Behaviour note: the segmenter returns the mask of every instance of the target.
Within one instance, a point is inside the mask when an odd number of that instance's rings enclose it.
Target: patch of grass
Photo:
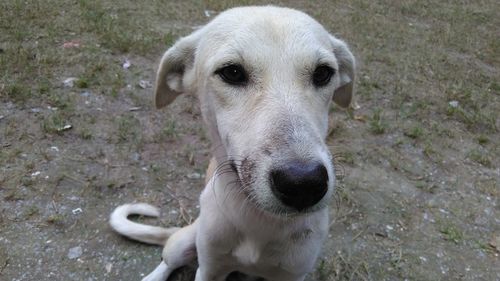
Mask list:
[[[89,86],[89,82],[87,78],[78,78],[74,83],[74,84],[77,88],[84,89],[88,88]]]
[[[425,100],[421,100],[417,99],[402,105],[399,110],[399,114],[398,114],[401,119],[413,119],[417,118],[423,114],[426,114],[432,106],[432,101]]]
[[[481,250],[487,253],[495,255],[498,251],[498,249],[489,243],[487,243],[480,241],[475,241],[476,248]]]
[[[500,182],[498,181],[493,178],[489,179],[478,180],[475,184],[474,183],[475,188],[481,192],[481,193],[486,194],[495,198],[499,196],[500,196]]]
[[[69,14],[66,3],[62,1],[49,0],[45,1],[35,0],[31,1],[0,1],[0,34],[2,34],[0,60],[0,75],[2,81],[6,86],[0,95],[8,98],[17,103],[24,103],[38,95],[48,93],[52,87],[52,79],[57,72],[54,68],[60,65],[63,58],[59,49],[55,47],[57,40],[56,35],[67,34],[68,28],[78,25],[69,23],[63,25],[59,22],[66,18],[60,11],[64,9]],[[53,33],[48,30],[58,30]]]
[[[382,114],[382,110],[380,109],[375,109],[373,113],[371,118],[369,122],[370,131],[375,134],[379,135],[380,134],[384,134],[386,130],[388,125],[387,124],[383,119]]]
[[[19,104],[22,104],[32,97],[32,92],[30,88],[25,85],[21,83],[15,83],[7,85],[0,93],[0,96],[7,98],[7,99]]]
[[[424,155],[427,155],[425,156],[430,157],[436,153],[435,149],[433,147],[432,143],[428,142],[426,142],[424,146],[423,151]]]
[[[489,138],[485,135],[479,135],[476,139],[479,144],[481,145],[485,145],[489,143],[490,142]]]
[[[425,181],[420,181],[415,184],[415,187],[423,191],[433,194],[437,191],[439,187],[435,184]]]
[[[38,84],[38,90],[39,94],[43,95],[48,94],[53,86],[50,80],[41,78]]]
[[[21,184],[27,187],[32,186],[34,185],[35,181],[35,179],[29,176],[25,176],[21,178],[20,181]],[[30,170],[33,168],[28,168],[28,167],[25,169]]]
[[[464,238],[462,231],[455,226],[450,224],[442,226],[439,230],[442,235],[443,233],[443,238],[448,241],[450,241],[456,244],[459,244]]]
[[[366,77],[361,77],[359,81],[359,86],[356,92],[363,96],[368,97],[373,96],[373,95],[375,91],[379,91],[383,89],[382,86],[379,81],[373,81]]]
[[[4,196],[4,200],[9,201],[18,201],[23,200],[25,199],[25,195],[17,188],[14,188],[7,191]]]
[[[118,141],[121,142],[130,141],[134,142],[137,141],[138,135],[139,122],[135,117],[131,116],[123,116],[117,119],[117,131]]]
[[[80,138],[84,139],[85,140],[89,140],[93,138],[93,136],[92,132],[89,128],[85,127],[84,127],[80,129],[79,134]]]
[[[178,134],[177,125],[175,121],[176,120],[168,120],[162,130],[161,134],[162,138],[173,139],[178,137]]]
[[[500,83],[499,83],[495,81],[493,81],[490,86],[489,88],[493,91],[498,95],[500,92]],[[499,49],[500,51],[500,48]]]
[[[44,118],[44,119],[41,124],[42,129],[45,133],[52,134],[60,134],[64,133],[64,126],[68,124],[65,117],[59,112],[55,112],[48,116]]]
[[[48,95],[47,96],[47,103],[51,106],[56,108],[59,110],[73,111],[74,109],[73,107],[74,101],[65,94],[67,93],[52,93]]]
[[[27,218],[26,219],[32,216],[39,214],[39,210],[38,207],[34,206],[31,206],[27,208],[23,213],[23,217]]]
[[[86,89],[92,88],[92,90],[96,89],[102,93],[109,94],[113,97],[117,97],[121,89],[123,89],[126,85],[124,74],[120,62],[104,55],[93,55],[94,50],[88,50],[89,54],[87,55],[90,62],[84,63],[84,70],[79,79],[75,81],[75,85],[77,88]]]
[[[463,81],[453,81],[454,83],[445,91],[448,101],[455,101],[457,104],[453,106],[448,103],[446,110],[447,115],[454,118],[458,121],[464,123],[470,131],[490,134],[498,132],[498,128],[496,128],[496,110],[490,106],[495,103],[495,98],[490,89],[473,87],[474,84]]]
[[[422,137],[424,133],[424,129],[420,125],[416,125],[411,128],[404,131],[404,135],[413,139],[418,139]]]
[[[80,15],[85,23],[84,28],[89,32],[95,33],[103,47],[116,51],[124,53],[133,52],[141,54],[147,54],[154,50],[157,46],[168,44],[169,46],[174,40],[174,36],[169,32],[161,34],[148,25],[150,22],[142,20],[138,17],[131,16],[129,11],[116,9],[116,5],[111,5],[102,1],[92,0],[79,0]]]
[[[476,162],[486,167],[492,168],[492,161],[489,155],[490,154],[486,152],[478,149],[472,149],[466,156],[475,162]]]
[[[64,216],[60,214],[53,214],[46,218],[46,222],[51,224],[58,225],[62,224],[64,220]]]
[[[455,118],[459,121],[465,124],[469,130],[473,132],[477,132],[496,133],[498,130],[496,126],[496,121],[494,113],[480,110],[474,111],[468,111],[460,107],[456,107],[448,106],[447,111],[447,115]]]
[[[326,260],[322,259],[319,263],[316,270],[315,274],[316,280],[323,281],[327,281],[329,276],[334,272],[333,268],[328,264]]]
[[[314,275],[314,280],[321,281],[346,280],[367,280],[369,276],[368,266],[365,261],[355,261],[348,257],[344,256],[344,253],[338,251],[335,256],[329,259],[324,259],[319,262]]]
[[[206,8],[211,10],[220,11],[237,6],[242,6],[251,5],[251,4],[256,2],[257,1],[245,0],[205,0],[203,2]]]

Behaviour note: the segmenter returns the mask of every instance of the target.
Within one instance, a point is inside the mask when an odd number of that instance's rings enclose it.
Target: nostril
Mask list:
[[[306,163],[297,161],[288,163],[286,166],[279,169],[276,169],[271,172],[271,185],[273,193],[286,205],[296,208],[300,210],[312,206],[320,201],[326,193],[328,189],[328,173],[324,165],[316,162],[310,163]]]

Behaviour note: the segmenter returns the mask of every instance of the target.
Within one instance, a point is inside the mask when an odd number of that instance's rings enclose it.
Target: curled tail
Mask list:
[[[154,217],[159,217],[159,210],[153,206],[143,203],[137,203],[135,204],[127,204],[117,207],[110,216],[110,225],[115,231],[131,239],[150,244],[162,245],[163,246],[171,235],[180,229],[179,227],[166,228],[136,223],[126,218],[130,215],[140,215]]]

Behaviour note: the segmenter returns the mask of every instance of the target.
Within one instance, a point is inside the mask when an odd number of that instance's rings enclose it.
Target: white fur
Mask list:
[[[222,13],[205,26],[179,41],[163,55],[158,71],[155,92],[156,106],[160,108],[170,103],[181,93],[192,93],[198,95],[205,124],[212,142],[216,162],[220,165],[200,196],[200,214],[195,223],[181,229],[162,230],[132,223],[125,218],[130,213],[146,214],[147,206],[127,205],[118,208],[111,217],[111,224],[116,231],[131,238],[150,243],[160,244],[166,240],[162,263],[143,280],[164,280],[175,269],[188,263],[198,257],[199,267],[196,274],[196,281],[223,281],[234,270],[271,281],[301,281],[313,268],[328,230],[328,203],[334,191],[335,174],[329,151],[325,143],[328,124],[328,111],[331,101],[346,108],[352,99],[354,78],[354,59],[345,43],[331,35],[318,23],[304,13],[291,9],[267,6],[236,8]],[[318,162],[325,166],[329,177],[327,194],[316,204],[301,212],[283,204],[272,192],[269,181],[270,171],[294,160]],[[240,87],[225,83],[215,71],[229,64],[241,64],[249,75],[248,84]],[[311,82],[312,73],[317,66],[326,64],[337,71],[328,85],[316,88]]]

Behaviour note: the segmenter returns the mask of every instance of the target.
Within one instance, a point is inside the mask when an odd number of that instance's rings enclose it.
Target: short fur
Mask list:
[[[196,281],[223,281],[230,273],[235,271],[273,281],[301,281],[313,269],[328,230],[328,203],[334,190],[335,175],[330,153],[325,143],[328,126],[328,111],[332,100],[341,107],[347,107],[352,100],[355,68],[354,58],[344,42],[331,35],[316,21],[304,13],[292,9],[268,6],[235,8],[222,13],[206,25],[188,36],[181,39],[163,55],[158,71],[155,92],[155,101],[158,109],[168,105],[181,93],[192,93],[199,97],[202,114],[215,152],[207,176],[209,180],[200,197],[200,215],[194,223],[181,229],[175,228],[165,229],[137,224],[126,219],[129,214],[159,215],[153,207],[143,204],[131,204],[118,207],[111,216],[110,223],[116,231],[133,239],[152,244],[164,244],[163,260],[157,268],[143,280],[166,280],[173,270],[198,258],[199,267],[196,273]],[[282,203],[271,191],[269,176],[271,170],[296,160],[318,162],[325,166],[328,173],[328,192],[316,205],[299,211]],[[245,86],[234,86],[223,81],[216,71],[229,64],[240,64],[248,72],[249,80]],[[325,87],[316,87],[311,82],[312,73],[318,65],[327,65],[335,69],[335,74]]]

